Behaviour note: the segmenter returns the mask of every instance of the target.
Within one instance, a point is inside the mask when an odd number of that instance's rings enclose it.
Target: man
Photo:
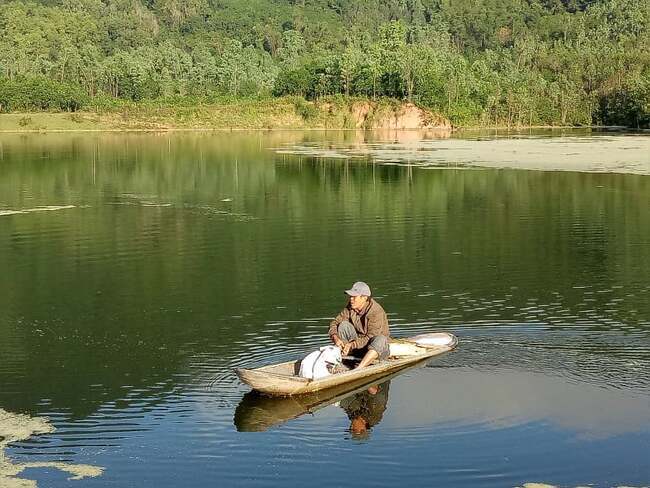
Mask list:
[[[333,343],[342,349],[342,355],[346,356],[351,353],[362,358],[358,366],[359,368],[367,366],[377,359],[387,359],[389,355],[389,326],[385,311],[371,296],[370,286],[363,282],[355,282],[351,289],[344,292],[349,296],[349,303],[337,316],[331,323],[329,329],[329,335]]]

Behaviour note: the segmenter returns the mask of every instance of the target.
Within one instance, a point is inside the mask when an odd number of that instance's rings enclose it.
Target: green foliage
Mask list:
[[[318,108],[314,106],[314,104],[306,101],[301,97],[294,97],[293,101],[296,113],[300,116],[306,121],[310,121],[316,118],[319,112]]]
[[[281,71],[276,79],[273,94],[277,96],[288,95],[297,95],[304,96],[309,92],[313,85],[312,74],[310,71],[308,66],[304,65],[293,68],[286,68]]]
[[[646,127],[650,127],[650,76],[646,75],[630,81],[627,85],[608,94],[601,97],[599,101],[598,117],[600,122],[607,125],[619,125],[639,128]]]
[[[224,48],[216,62],[216,76],[215,81],[221,92],[236,96],[241,95],[260,95],[269,93],[272,89],[277,70],[268,54],[255,49],[250,46],[244,47],[239,41],[231,40],[225,44]]]
[[[5,78],[0,78],[0,111],[7,112],[11,111],[46,110],[76,111],[88,104],[89,98],[81,87],[70,84],[61,83],[42,77],[20,77],[13,80],[9,80]]]
[[[647,113],[650,31],[650,0],[477,0],[470,2],[446,0],[313,0],[307,3],[290,0],[221,0],[214,2],[207,0],[12,0],[0,4],[0,110],[76,110],[84,106],[111,110],[130,102],[165,101],[231,97],[298,96],[313,99],[334,95],[407,99],[451,118],[456,124],[505,125],[564,125],[610,123],[648,127]]]

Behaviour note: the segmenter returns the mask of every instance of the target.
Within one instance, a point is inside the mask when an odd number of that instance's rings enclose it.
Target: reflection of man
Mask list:
[[[363,358],[357,367],[364,367],[378,358],[387,359],[389,355],[389,327],[385,310],[371,296],[370,286],[363,282],[355,282],[351,289],[344,292],[349,296],[349,303],[330,324],[329,335],[333,343],[341,348],[343,357],[351,353]]]
[[[380,422],[387,407],[390,380],[378,385],[374,385],[370,387],[365,391],[346,398],[340,401],[340,405],[346,412],[351,422],[350,429],[351,433],[356,436],[362,436],[366,434],[368,430]]]

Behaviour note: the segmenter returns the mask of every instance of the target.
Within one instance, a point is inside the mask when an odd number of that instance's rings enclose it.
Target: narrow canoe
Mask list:
[[[413,364],[454,349],[459,341],[453,334],[442,332],[431,334],[422,334],[411,338],[401,339],[391,339],[390,348],[390,357],[386,360],[379,361],[364,368],[358,369],[353,369],[316,380],[310,380],[298,376],[301,360],[295,360],[253,369],[241,368],[234,370],[240,379],[255,390],[273,396],[283,396],[296,395],[315,392],[362,379],[375,380]]]

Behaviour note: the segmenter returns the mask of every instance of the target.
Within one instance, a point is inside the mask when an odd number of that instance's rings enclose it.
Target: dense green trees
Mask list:
[[[0,112],[32,110],[34,111],[47,110],[75,111],[89,103],[89,97],[79,85],[58,82],[42,77],[33,77],[27,78],[17,77],[11,80],[0,78]]]
[[[650,116],[650,0],[390,0],[275,0],[43,0],[0,3],[0,102],[2,110],[43,109],[75,110],[89,101],[110,97],[137,100],[186,95],[209,97],[215,94],[237,96],[301,95],[310,99],[332,94],[407,99],[438,111],[460,124],[505,124],[509,125],[609,123],[648,127]],[[44,104],[43,95],[50,92],[53,96]]]

